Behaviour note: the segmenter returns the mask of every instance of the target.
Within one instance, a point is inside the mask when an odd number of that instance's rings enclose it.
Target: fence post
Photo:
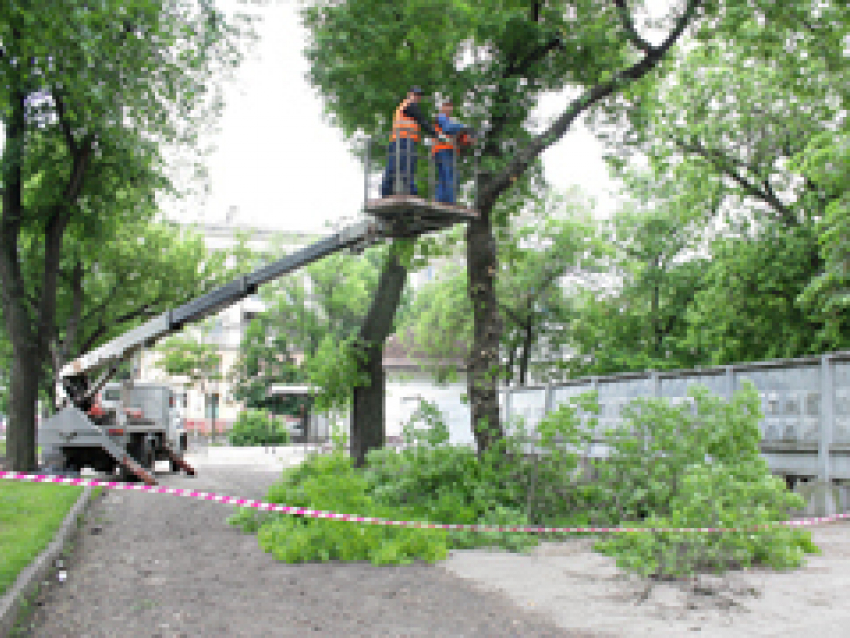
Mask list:
[[[652,388],[653,398],[658,399],[662,397],[661,386],[661,380],[657,370],[649,370]]]
[[[590,379],[590,388],[592,392],[598,392],[598,377],[592,376]],[[597,421],[596,432],[593,433],[595,437],[602,428],[601,416],[598,412],[597,417]],[[599,412],[601,413],[601,406],[599,406],[599,399],[597,393],[597,405],[600,407]]]
[[[832,364],[830,355],[821,355],[820,360],[821,373],[820,377],[822,404],[818,456],[819,481],[827,483],[831,481],[831,466],[830,449],[832,442],[834,414],[834,385]]]
[[[544,403],[544,415],[548,415],[554,408],[553,401],[554,403],[554,396],[553,387],[551,383],[547,383],[546,385]]]
[[[725,392],[727,401],[730,402],[732,401],[734,393],[734,366],[725,366]]]

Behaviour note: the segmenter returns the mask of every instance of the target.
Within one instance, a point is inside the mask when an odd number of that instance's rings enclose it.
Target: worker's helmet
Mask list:
[[[422,88],[418,86],[414,86],[410,89],[410,93],[421,95],[423,94]]]

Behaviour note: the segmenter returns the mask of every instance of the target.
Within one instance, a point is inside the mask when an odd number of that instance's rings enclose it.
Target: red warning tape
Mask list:
[[[850,518],[850,513],[822,517],[776,522],[769,524],[744,528],[637,528],[615,527],[549,527],[527,526],[499,526],[433,523],[425,521],[398,521],[289,506],[186,489],[152,486],[130,483],[105,481],[50,475],[39,475],[0,471],[0,479],[6,479],[84,486],[141,491],[182,496],[267,511],[277,511],[299,516],[390,526],[484,532],[559,533],[645,533],[650,532],[689,533],[752,532],[770,529],[780,525],[800,527],[832,522]]]

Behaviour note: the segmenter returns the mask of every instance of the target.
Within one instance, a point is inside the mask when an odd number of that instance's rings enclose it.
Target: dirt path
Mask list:
[[[326,636],[591,636],[580,632],[568,632],[533,611],[520,609],[502,594],[488,593],[446,572],[443,567],[420,564],[379,568],[367,563],[286,564],[276,561],[258,547],[256,536],[245,535],[223,522],[234,508],[180,497],[137,492],[107,491],[102,499],[92,505],[72,556],[68,559],[66,583],[53,582],[40,596],[27,636],[56,638],[134,636],[240,637],[321,635]],[[161,474],[161,485],[192,488],[262,499],[267,486],[278,476],[277,470],[240,467],[202,467],[197,478]]]
[[[443,564],[450,572],[507,595],[522,608],[541,610],[563,627],[594,632],[596,636],[672,638],[699,635],[715,638],[798,638],[805,636],[824,638],[845,638],[850,635],[850,605],[846,599],[850,588],[850,522],[839,522],[812,528],[814,540],[823,554],[807,557],[807,566],[795,571],[781,573],[760,569],[730,574],[723,579],[703,578],[701,582],[716,592],[711,594],[679,584],[660,583],[648,590],[647,581],[628,577],[615,566],[613,559],[592,552],[590,540],[578,539],[563,543],[548,543],[536,548],[532,556],[479,550],[456,552]]]

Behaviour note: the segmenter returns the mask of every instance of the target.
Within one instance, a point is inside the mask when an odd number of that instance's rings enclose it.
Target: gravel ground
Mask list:
[[[315,635],[338,636],[591,636],[595,634],[563,629],[536,611],[521,609],[502,593],[488,591],[448,573],[443,566],[421,563],[405,566],[378,567],[367,563],[316,563],[292,565],[276,561],[259,548],[255,535],[246,535],[223,522],[234,508],[177,496],[106,490],[104,496],[91,506],[72,555],[67,558],[65,583],[54,581],[41,592],[25,635],[36,637],[292,636]],[[271,466],[212,466],[196,458],[199,477],[160,473],[161,485],[192,488],[260,499],[280,472]]]

